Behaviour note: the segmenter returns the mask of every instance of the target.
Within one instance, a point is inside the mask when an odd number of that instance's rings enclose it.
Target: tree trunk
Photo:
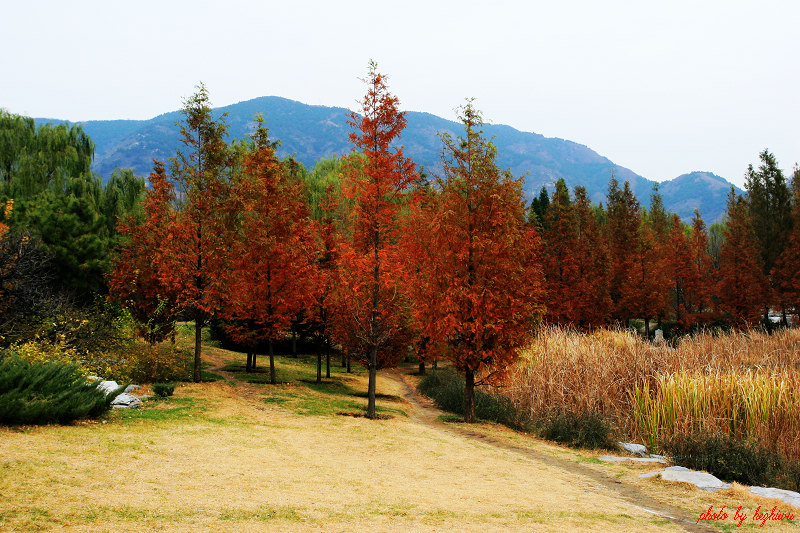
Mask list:
[[[434,359],[431,366],[432,368],[432,370],[436,371],[438,368],[438,360],[436,359]]]
[[[256,370],[256,366],[257,352],[254,351],[252,354],[252,361],[251,370],[254,371]]]
[[[326,356],[326,378],[330,378],[331,377],[330,344],[328,340],[326,338],[325,342]]]
[[[273,344],[271,338],[268,342],[269,353],[270,365],[270,383],[274,385],[276,384],[276,378],[274,360]]]
[[[465,373],[465,399],[464,422],[469,423],[474,423],[474,372],[468,369]]]
[[[292,334],[292,338],[291,343],[292,354],[294,358],[297,358],[297,335],[295,330],[293,326],[291,329]]]
[[[252,371],[252,360],[253,356],[252,352],[247,352],[246,368],[246,372],[249,373]]]
[[[202,353],[202,349],[201,345],[202,341],[202,336],[203,320],[199,312],[195,322],[195,339],[194,362],[194,367],[193,378],[195,383],[201,382],[201,370],[202,364],[201,359]]]
[[[426,373],[425,363],[424,360],[420,360],[419,363],[419,367],[418,371],[419,375],[425,375]]]
[[[346,368],[347,366],[347,354],[343,351],[341,355],[341,366],[342,368]]]
[[[650,332],[649,317],[646,317],[644,321],[645,323],[645,334],[647,339],[649,340],[650,338]]]
[[[351,357],[349,353],[347,353],[346,358],[346,371],[347,373],[351,373]]]
[[[372,419],[376,419],[376,388],[377,366],[377,346],[372,346],[370,353],[370,357],[368,365],[369,369],[368,396],[367,418]]]
[[[317,384],[321,383],[322,379],[322,348],[318,344],[317,351],[317,362],[316,382]]]

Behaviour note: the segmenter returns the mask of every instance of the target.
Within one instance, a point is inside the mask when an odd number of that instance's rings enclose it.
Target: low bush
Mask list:
[[[46,341],[38,342],[29,342],[13,347],[14,352],[21,358],[31,363],[44,362],[54,362],[74,365],[83,375],[96,375],[123,382],[147,383],[190,380],[192,376],[191,356],[185,352],[177,349],[168,342],[150,345],[142,341],[129,340],[103,352],[80,353],[74,348],[63,343]]]
[[[599,413],[591,411],[576,414],[562,411],[553,411],[539,421],[536,425],[539,433],[543,438],[577,448],[594,449],[615,449],[617,440],[612,426],[606,418]]]
[[[735,439],[723,434],[694,434],[677,434],[664,442],[662,447],[666,453],[670,454],[674,463],[692,469],[706,471],[727,482],[739,482],[747,485],[770,486],[800,492],[800,463],[793,461],[774,451],[762,448],[755,442]]]
[[[173,395],[176,384],[173,382],[166,383],[154,383],[151,387],[153,392],[156,396],[163,397],[168,397]]]
[[[427,373],[418,386],[421,393],[433,399],[441,409],[458,414],[463,415],[465,400],[464,394],[465,380],[453,369],[442,369]],[[476,388],[474,396],[474,403],[475,417],[482,420],[496,422],[515,429],[528,429],[529,421],[525,418],[520,416],[509,399],[499,394],[488,394]]]
[[[135,341],[119,347],[108,356],[115,361],[112,370],[108,375],[119,381],[128,381],[136,383],[160,383],[174,381],[187,381],[193,378],[192,356],[186,352],[176,348],[169,342],[152,345],[143,342]]]
[[[109,410],[111,402],[122,392],[123,387],[106,395],[103,391],[97,389],[96,383],[91,382],[73,365],[60,362],[41,362],[31,363],[13,354],[0,355],[0,423],[6,425],[41,424],[54,423],[67,424],[77,419],[97,417]]]

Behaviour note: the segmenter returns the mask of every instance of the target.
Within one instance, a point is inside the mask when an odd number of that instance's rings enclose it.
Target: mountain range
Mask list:
[[[510,169],[513,175],[525,177],[524,193],[528,202],[545,186],[551,191],[558,178],[564,178],[568,186],[583,185],[594,203],[604,203],[612,170],[620,182],[629,181],[633,191],[643,204],[647,205],[655,183],[613,162],[583,145],[570,141],[517,130],[507,125],[486,124],[482,128],[485,136],[492,139],[498,150],[498,163],[501,168]],[[266,96],[215,109],[215,117],[227,112],[230,138],[242,138],[252,131],[254,115],[263,113],[271,138],[281,140],[280,155],[290,155],[310,169],[318,159],[346,154],[352,149],[349,139],[348,110],[340,107],[314,106],[275,96]],[[78,122],[96,144],[93,168],[105,181],[116,167],[129,167],[142,176],[150,173],[153,159],[168,160],[180,145],[177,124],[182,118],[181,111],[173,111],[148,120],[119,120]],[[666,207],[688,222],[697,208],[708,224],[720,219],[725,211],[726,199],[732,185],[723,178],[708,172],[692,172],[658,184]],[[406,115],[408,123],[400,139],[406,154],[429,173],[437,173],[441,168],[441,143],[438,133],[445,132],[455,136],[464,133],[461,124],[428,113],[408,111]],[[36,119],[37,124],[65,122],[57,119]]]

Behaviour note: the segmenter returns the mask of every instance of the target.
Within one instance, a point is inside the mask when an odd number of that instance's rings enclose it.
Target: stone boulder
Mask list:
[[[648,457],[648,453],[647,448],[643,445],[639,444],[619,442],[619,446],[625,451],[634,455],[637,455],[641,457]]]
[[[662,480],[690,483],[702,490],[714,492],[718,490],[730,488],[731,485],[720,480],[711,474],[703,472],[694,471],[684,467],[676,466],[665,468],[661,475]]]
[[[783,489],[758,487],[751,487],[750,492],[761,497],[778,499],[790,505],[800,508],[800,493]]]
[[[121,393],[112,401],[111,406],[113,408],[138,408],[142,403],[139,398],[135,396],[128,393]]]
[[[97,385],[97,389],[101,390],[107,395],[119,389],[120,385],[116,381],[104,380]]]

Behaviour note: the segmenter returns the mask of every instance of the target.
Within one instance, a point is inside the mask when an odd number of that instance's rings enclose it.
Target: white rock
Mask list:
[[[128,393],[132,392],[140,388],[140,386],[138,385],[131,384],[127,386],[123,392]]]
[[[123,393],[119,395],[112,401],[111,406],[113,408],[138,408],[142,403],[137,397],[127,393]]]
[[[796,507],[800,507],[800,493],[783,489],[758,487],[750,487],[750,492],[762,497],[779,499],[788,504]]]
[[[639,444],[619,442],[620,447],[629,453],[643,457],[648,457],[647,448],[643,445]]]
[[[103,391],[107,395],[116,390],[121,386],[117,382],[111,381],[105,380],[107,381],[101,381],[97,386],[98,389]]]
[[[684,482],[693,484],[702,490],[713,491],[730,488],[731,485],[723,482],[711,474],[703,472],[693,471],[683,467],[669,467],[661,473],[661,478],[668,481]]]
[[[644,463],[666,463],[666,460],[661,458],[645,457],[630,457],[608,456],[601,456],[597,459],[608,462],[617,462],[630,461]]]

